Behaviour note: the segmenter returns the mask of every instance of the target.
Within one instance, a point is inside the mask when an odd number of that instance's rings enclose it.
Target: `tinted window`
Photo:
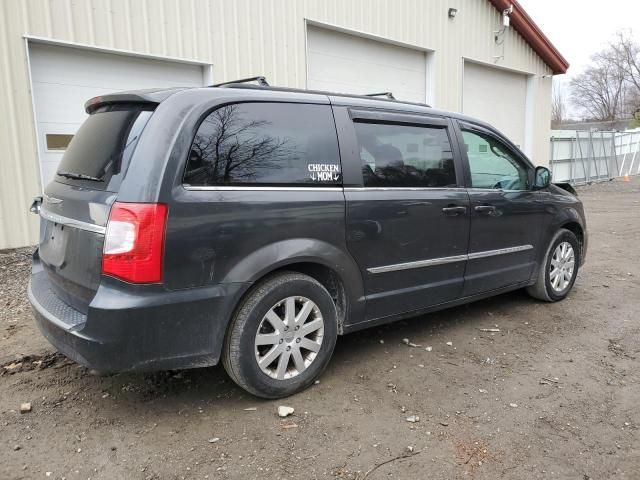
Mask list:
[[[360,149],[364,183],[365,187],[447,187],[456,186],[455,170],[450,142],[445,128],[409,126],[393,124],[363,123],[357,122],[355,127]]]
[[[73,135],[69,134],[46,134],[46,149],[50,151],[64,151],[69,145],[72,139],[73,139]]]
[[[477,132],[463,129],[462,133],[467,152],[471,175],[472,187],[479,188],[514,190],[524,190],[528,189],[527,170],[518,161],[506,146],[492,136]]]
[[[58,167],[55,178],[58,182],[76,185],[80,185],[99,190],[117,191],[124,175],[130,158],[138,139],[152,112],[129,106],[119,105],[113,105],[100,108],[88,117],[71,140]]]
[[[338,184],[341,180],[341,173],[336,133],[331,110],[328,105],[315,105],[268,103],[246,103],[225,106],[214,111],[204,120],[197,132],[190,152],[184,180],[185,184],[203,186],[255,184],[305,184],[310,186]]]

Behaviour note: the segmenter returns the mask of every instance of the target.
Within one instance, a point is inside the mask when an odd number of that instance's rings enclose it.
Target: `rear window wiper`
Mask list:
[[[101,178],[96,177],[79,173],[64,171],[57,171],[56,174],[63,177],[72,179],[85,180],[99,182],[105,181]]]

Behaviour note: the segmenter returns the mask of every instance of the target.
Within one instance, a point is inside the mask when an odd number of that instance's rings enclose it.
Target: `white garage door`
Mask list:
[[[491,124],[506,135],[513,142],[523,149],[525,134],[527,79],[526,75],[481,65],[465,61],[464,68],[463,112],[469,115],[485,121]]]
[[[52,179],[66,146],[85,118],[84,103],[94,96],[117,91],[160,87],[183,86],[203,86],[204,77],[203,66],[98,52],[70,47],[39,44],[31,44],[29,50],[38,138],[39,143],[42,185],[45,186]]]
[[[332,30],[309,26],[307,33],[307,88],[335,92],[361,94],[391,91],[397,99],[420,102],[425,102],[427,73],[425,52],[343,33]]]

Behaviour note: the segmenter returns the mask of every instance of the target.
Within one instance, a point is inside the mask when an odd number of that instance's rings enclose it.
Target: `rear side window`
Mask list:
[[[183,183],[193,186],[284,185],[299,185],[312,186],[335,185],[341,183],[341,172],[336,132],[330,105],[320,105],[272,103],[244,103],[228,105],[217,109],[207,116],[198,129],[191,148]]]
[[[139,105],[112,105],[99,108],[87,118],[68,145],[56,172],[56,182],[87,187],[98,190],[118,191],[137,141],[152,113],[150,109],[143,109]]]
[[[356,122],[355,128],[360,150],[364,187],[433,187],[456,187],[456,178],[452,150],[446,128],[431,126],[410,126],[397,124],[365,123]]]

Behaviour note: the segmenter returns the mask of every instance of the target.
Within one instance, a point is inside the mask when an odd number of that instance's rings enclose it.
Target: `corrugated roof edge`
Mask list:
[[[494,6],[497,9],[501,12],[513,5],[513,11],[510,16],[512,25],[532,48],[552,70],[554,74],[565,74],[569,67],[569,63],[551,42],[519,3],[517,0],[489,0]]]

